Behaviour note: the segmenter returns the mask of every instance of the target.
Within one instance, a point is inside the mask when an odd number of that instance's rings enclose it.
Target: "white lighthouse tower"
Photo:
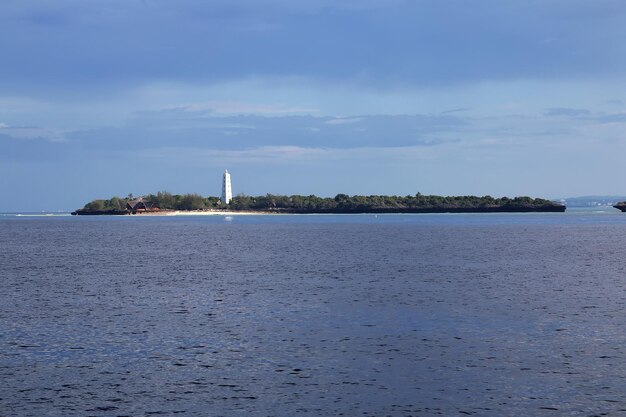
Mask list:
[[[228,169],[224,171],[223,178],[221,201],[224,204],[229,204],[232,199],[232,190],[230,174],[229,175]]]

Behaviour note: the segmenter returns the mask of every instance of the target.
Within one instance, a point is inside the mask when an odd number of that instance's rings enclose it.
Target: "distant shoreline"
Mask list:
[[[547,206],[545,207],[484,207],[480,208],[470,207],[464,208],[460,207],[448,208],[392,209],[356,210],[294,210],[286,209],[264,210],[161,210],[132,212],[128,211],[114,211],[108,210],[96,211],[98,210],[88,211],[78,210],[70,214],[75,215],[119,215],[142,216],[227,216],[299,214],[326,214],[330,215],[345,214],[433,214],[442,213],[440,214],[450,213],[534,213],[532,212],[545,213],[550,212],[561,213],[566,210],[565,206]]]
[[[381,214],[426,213],[513,213],[536,212],[564,212],[567,208],[562,204],[539,198],[533,198],[524,196],[511,198],[506,197],[496,198],[489,196],[442,196],[417,194],[404,196],[368,195],[370,196],[338,194],[334,197],[318,197],[314,195],[274,195],[254,196],[238,195],[226,204],[216,197],[205,197],[195,194],[177,195],[166,191],[135,198],[130,195],[126,198],[115,197],[93,200],[71,214],[78,215],[236,215],[269,214]]]

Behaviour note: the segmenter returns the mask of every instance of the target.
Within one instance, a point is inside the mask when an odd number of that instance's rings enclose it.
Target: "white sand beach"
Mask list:
[[[276,215],[281,213],[270,212],[254,211],[234,211],[212,210],[199,210],[195,211],[177,210],[161,210],[163,211],[152,212],[138,213],[134,215],[162,216],[234,216],[257,215]]]

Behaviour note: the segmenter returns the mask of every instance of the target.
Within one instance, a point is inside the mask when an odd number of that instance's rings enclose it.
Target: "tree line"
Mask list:
[[[173,194],[166,191],[162,191],[155,194],[149,194],[141,197],[146,201],[163,210],[196,210],[215,209],[220,207],[221,203],[219,197],[204,197],[198,194],[193,193],[189,194]],[[84,206],[84,210],[95,211],[121,211],[126,209],[128,203],[136,199],[131,193],[126,197],[113,197],[109,199],[97,199],[90,202]]]
[[[315,195],[281,195],[267,194],[263,196],[251,196],[240,194],[234,197],[228,205],[223,205],[218,197],[204,197],[198,194],[173,194],[165,191],[143,196],[144,200],[163,210],[199,210],[216,209],[313,213],[336,212],[391,212],[428,210],[487,209],[523,209],[555,207],[559,205],[545,199],[527,197],[527,196],[511,198],[506,197],[496,198],[489,196],[444,196],[415,194],[404,196],[368,195],[370,196],[339,194],[334,197],[319,197]],[[93,211],[110,210],[125,210],[126,204],[134,199],[132,195],[125,197],[116,197],[106,200],[95,200],[86,204],[84,209]]]
[[[499,208],[528,208],[551,207],[557,205],[549,200],[527,197],[503,198],[496,198],[489,196],[449,196],[425,195],[418,193],[414,195],[401,196],[373,195],[368,196],[339,194],[334,197],[325,198],[312,195],[307,196],[297,195],[286,196],[269,194],[257,197],[242,195],[235,196],[230,204],[228,209],[241,210],[251,210],[297,212],[386,212],[413,211],[432,209],[476,209]]]

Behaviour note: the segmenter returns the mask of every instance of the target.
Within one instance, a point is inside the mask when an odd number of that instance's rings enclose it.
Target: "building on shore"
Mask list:
[[[130,201],[126,205],[125,210],[131,214],[160,211],[159,207],[153,203],[148,201],[142,197]]]
[[[229,204],[232,199],[232,193],[231,178],[229,173],[228,170],[225,170],[223,177],[221,200],[222,204]]]

